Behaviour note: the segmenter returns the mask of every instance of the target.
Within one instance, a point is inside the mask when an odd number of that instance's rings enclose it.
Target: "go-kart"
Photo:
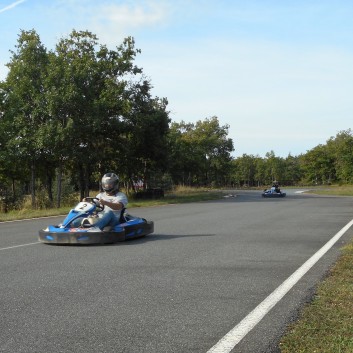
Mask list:
[[[154,232],[154,223],[145,219],[133,216],[127,213],[125,209],[122,210],[119,224],[113,227],[106,227],[102,230],[94,226],[94,221],[104,209],[97,198],[90,197],[86,197],[84,202],[79,202],[74,209],[71,209],[69,213],[60,225],[50,225],[46,228],[39,231],[39,241],[48,244],[105,244],[121,242],[126,240],[139,238]]]
[[[262,192],[262,197],[272,198],[285,197],[286,195],[286,193],[279,190],[265,189],[263,193]]]

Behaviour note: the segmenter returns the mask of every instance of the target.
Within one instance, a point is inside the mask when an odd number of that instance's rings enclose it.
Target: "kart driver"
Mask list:
[[[273,184],[271,188],[271,192],[274,193],[280,193],[279,184],[277,181],[273,181]]]
[[[101,184],[103,191],[99,193],[96,197],[101,205],[104,206],[104,210],[98,214],[97,218],[93,220],[89,218],[86,218],[82,221],[81,226],[86,227],[90,227],[93,225],[103,230],[107,226],[113,227],[119,223],[121,212],[127,205],[128,201],[127,197],[124,193],[119,191],[119,180],[118,176],[114,173],[107,173],[102,177]]]

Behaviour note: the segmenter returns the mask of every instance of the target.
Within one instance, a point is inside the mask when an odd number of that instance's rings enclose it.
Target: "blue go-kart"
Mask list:
[[[265,189],[263,193],[262,192],[262,197],[268,198],[272,198],[285,197],[286,195],[286,193],[279,190]]]
[[[39,230],[39,241],[48,244],[105,244],[121,242],[126,240],[139,238],[154,232],[154,223],[145,219],[133,216],[128,214],[125,209],[122,210],[119,224],[113,227],[106,227],[102,230],[94,226],[95,220],[99,217],[99,213],[104,210],[104,206],[100,205],[98,198],[86,197],[84,202],[79,202],[74,209],[72,209],[61,224],[57,225],[50,225],[45,229]]]

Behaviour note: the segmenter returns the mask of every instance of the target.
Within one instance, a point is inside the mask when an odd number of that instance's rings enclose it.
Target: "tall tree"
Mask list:
[[[144,181],[144,188],[146,188],[146,183],[148,170],[156,170],[165,171],[167,167],[167,159],[168,155],[167,146],[167,134],[169,130],[169,113],[166,109],[168,103],[166,98],[151,97],[151,83],[147,80],[143,79],[137,82],[131,82],[127,91],[130,103],[130,110],[125,119],[127,127],[125,145],[125,159],[124,163],[129,179],[137,175],[141,175]]]
[[[104,45],[99,45],[97,37],[89,31],[74,31],[68,37],[61,39],[56,47],[51,74],[52,85],[50,104],[52,116],[59,121],[60,130],[68,132],[61,136],[68,136],[65,140],[67,146],[63,149],[62,138],[58,144],[60,152],[66,156],[62,159],[70,160],[72,171],[80,182],[81,197],[88,194],[90,178],[93,171],[103,165],[117,165],[122,158],[121,151],[124,145],[123,133],[127,130],[124,118],[130,111],[130,103],[125,93],[128,82],[130,76],[140,73],[140,69],[132,63],[139,50],[135,50],[133,38],[129,37],[115,50],[110,50]]]
[[[285,178],[285,164],[282,158],[275,155],[274,151],[269,151],[271,152],[266,153],[265,157],[266,169],[266,183],[271,183],[275,180],[279,181],[280,182],[284,180]]]
[[[331,180],[336,176],[340,182],[347,183],[353,183],[353,138],[351,129],[349,129],[344,131],[340,131],[333,139],[332,137],[327,141],[326,148],[326,153],[327,157],[326,160],[327,178]]]
[[[228,136],[229,125],[220,126],[217,117],[197,121],[196,124],[191,123],[187,124],[184,122],[171,124],[171,133],[169,137],[171,151],[170,156],[170,169],[175,180],[187,177],[190,183],[201,185],[208,185],[212,180],[215,184],[224,185],[229,179],[231,168],[230,162],[232,158],[230,154],[233,150],[233,141]]]
[[[29,31],[21,31],[16,48],[16,52],[12,52],[11,62],[7,65],[9,68],[9,72],[3,88],[5,92],[6,98],[4,106],[4,118],[7,122],[11,122],[7,127],[11,129],[8,133],[9,137],[7,144],[8,151],[15,151],[18,163],[27,166],[31,172],[30,185],[31,183],[32,206],[35,207],[35,186],[36,174],[38,163],[43,156],[41,150],[38,145],[38,134],[45,123],[47,118],[47,114],[43,80],[47,73],[48,59],[48,55],[46,49],[41,42],[37,33],[33,30]]]
[[[239,186],[254,186],[255,182],[255,178],[256,172],[257,162],[256,158],[252,155],[243,154],[242,156],[237,158],[234,162],[235,167],[235,171],[234,178]]]
[[[294,185],[299,182],[302,178],[302,174],[300,168],[300,166],[299,157],[292,156],[290,153],[285,159],[284,161],[285,165],[285,168],[283,180],[284,181],[289,185]]]
[[[323,184],[331,182],[332,178],[333,166],[331,159],[330,154],[328,150],[327,145],[320,144],[306,153],[306,154],[301,157],[301,163],[305,178],[306,181],[315,184]]]

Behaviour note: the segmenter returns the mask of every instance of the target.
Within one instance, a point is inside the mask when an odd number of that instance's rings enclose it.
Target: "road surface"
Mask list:
[[[0,307],[1,311],[0,330],[0,352],[13,353],[116,353],[171,353],[208,352],[279,286],[319,250],[353,218],[353,198],[313,196],[300,194],[285,190],[288,197],[281,199],[264,199],[258,191],[231,191],[235,196],[216,201],[130,209],[131,214],[155,220],[155,233],[142,239],[111,245],[89,246],[56,246],[37,243],[37,235],[40,228],[59,223],[63,217],[0,223]],[[349,228],[325,254],[254,327],[235,346],[228,349],[218,347],[218,352],[238,352],[245,353],[278,352],[278,342],[288,323],[295,318],[301,305],[308,301],[318,283],[339,254],[339,249],[353,237],[353,231]]]

